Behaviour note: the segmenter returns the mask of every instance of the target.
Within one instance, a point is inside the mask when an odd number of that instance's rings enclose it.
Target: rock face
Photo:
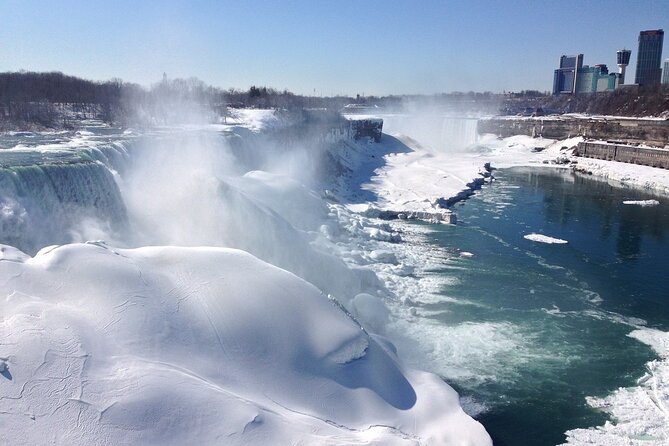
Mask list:
[[[354,139],[358,140],[361,138],[368,137],[372,139],[376,142],[380,142],[382,133],[383,124],[383,120],[379,118],[361,118],[351,119],[349,118]]]
[[[641,143],[659,147],[663,147],[669,143],[669,120],[622,118],[545,117],[529,118],[519,117],[517,118],[498,118],[482,119],[478,121],[477,130],[479,134],[489,133],[504,137],[523,135],[556,139],[564,139],[577,136],[582,136],[586,138],[606,140],[615,140],[627,143]]]

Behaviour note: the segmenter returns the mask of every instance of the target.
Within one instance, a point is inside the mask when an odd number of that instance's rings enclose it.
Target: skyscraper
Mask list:
[[[661,75],[661,59],[664,33],[662,29],[652,30],[641,31],[639,37],[639,45],[637,55],[637,62],[635,79],[635,83],[642,85],[652,85],[660,83]]]
[[[665,84],[669,84],[669,59],[665,59],[664,64],[663,72],[663,76],[662,83]]]
[[[583,66],[583,54],[579,54],[574,56],[570,56],[562,55],[560,58],[560,64],[558,69],[554,71],[553,94],[573,94],[576,90],[576,80],[578,72]]]

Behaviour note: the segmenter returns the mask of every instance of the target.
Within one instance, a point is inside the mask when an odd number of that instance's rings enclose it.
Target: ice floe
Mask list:
[[[650,199],[648,200],[629,200],[623,201],[623,204],[628,205],[636,205],[644,207],[656,206],[659,205],[659,200]]]
[[[561,239],[535,233],[524,235],[524,239],[530,240],[536,242],[548,244],[567,244],[568,241]]]

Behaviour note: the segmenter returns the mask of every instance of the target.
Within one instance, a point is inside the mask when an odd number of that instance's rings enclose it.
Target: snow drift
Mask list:
[[[0,409],[4,424],[13,428],[0,430],[2,444],[291,444],[299,441],[310,444],[492,444],[483,427],[460,410],[457,394],[435,375],[408,370],[398,363],[388,343],[369,335],[351,316],[307,282],[241,251],[222,248],[153,247],[134,249],[114,249],[100,242],[43,248],[33,259],[8,245],[0,247],[0,292],[7,297],[0,302],[0,357],[4,369],[0,374]]]

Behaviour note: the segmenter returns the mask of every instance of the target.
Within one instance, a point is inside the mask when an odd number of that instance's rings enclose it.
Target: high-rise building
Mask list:
[[[591,67],[585,64],[578,72],[576,80],[576,85],[575,94],[593,93],[608,91],[612,91],[616,89],[619,83],[620,78],[618,74],[614,73],[609,73],[608,68],[605,64],[598,64]]]
[[[642,85],[650,85],[659,84],[661,79],[661,59],[664,33],[662,29],[652,30],[641,31],[639,37],[639,45],[637,55],[637,62],[635,79],[635,83]]]
[[[662,83],[665,84],[669,84],[669,59],[665,59],[664,63],[663,74]]]
[[[561,94],[573,94],[576,90],[576,81],[578,72],[583,66],[583,54],[577,54],[579,55],[572,56],[562,55],[560,58],[560,64],[558,69],[554,71],[553,92],[554,95]]]
[[[624,81],[626,68],[629,63],[631,54],[631,50],[623,49],[617,51],[617,64],[619,68],[619,84],[624,84]]]

